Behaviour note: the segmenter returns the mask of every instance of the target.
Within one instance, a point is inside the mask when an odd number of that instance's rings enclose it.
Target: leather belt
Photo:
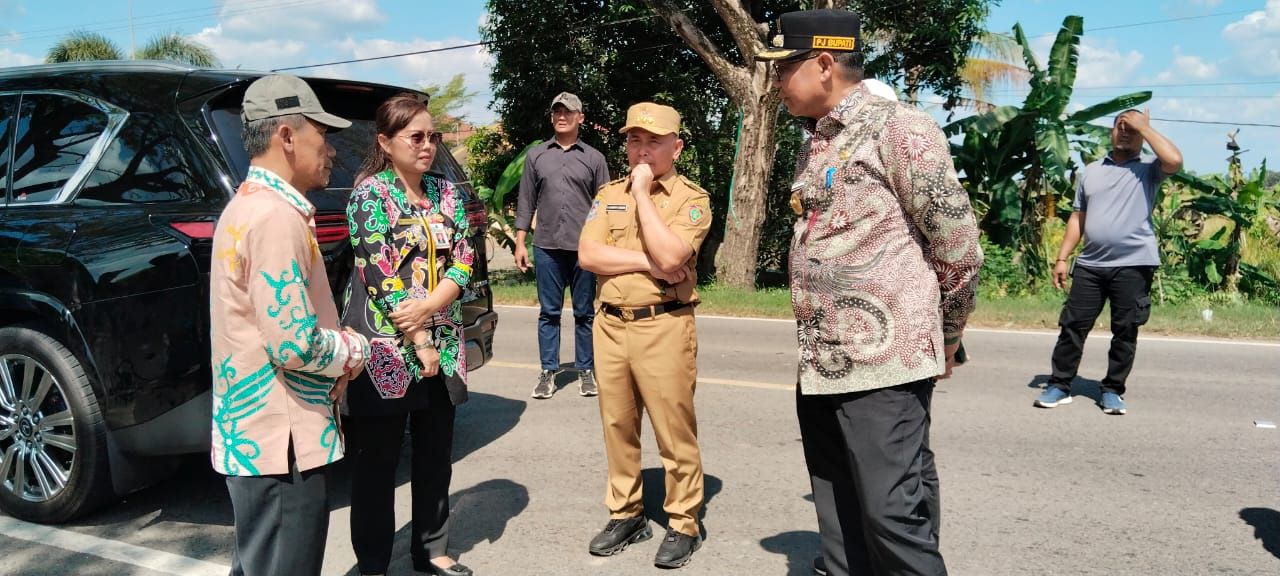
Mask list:
[[[643,319],[689,307],[689,303],[678,301],[669,301],[655,305],[642,307],[628,308],[621,308],[607,304],[602,304],[602,310],[606,313],[627,321]]]

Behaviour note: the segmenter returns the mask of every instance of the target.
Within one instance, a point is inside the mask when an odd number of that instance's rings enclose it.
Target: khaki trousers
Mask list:
[[[605,503],[614,519],[635,517],[644,514],[641,469],[641,414],[647,409],[665,472],[665,510],[669,517],[669,528],[690,536],[699,536],[698,516],[703,503],[703,474],[697,438],[697,427],[693,400],[696,383],[697,335],[692,307],[644,319],[627,321],[602,311],[596,315],[593,331],[596,374],[608,467],[608,481]]]

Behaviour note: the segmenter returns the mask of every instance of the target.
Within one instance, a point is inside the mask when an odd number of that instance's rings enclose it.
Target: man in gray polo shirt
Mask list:
[[[1151,218],[1161,181],[1182,168],[1182,155],[1176,146],[1150,126],[1147,113],[1131,109],[1118,115],[1111,131],[1111,154],[1086,166],[1077,180],[1074,208],[1053,271],[1054,286],[1061,290],[1069,274],[1073,280],[1059,320],[1061,332],[1052,356],[1052,375],[1044,392],[1034,401],[1037,407],[1050,408],[1071,402],[1070,388],[1082,356],[1084,342],[1106,301],[1110,302],[1112,336],[1107,374],[1101,383],[1100,407],[1107,414],[1126,414],[1123,397],[1135,354],[1138,328],[1149,319],[1151,301],[1149,296],[1154,270],[1161,264]],[[1085,245],[1069,272],[1068,259],[1083,234]],[[1149,143],[1157,158],[1143,158],[1141,153],[1144,141]]]
[[[595,194],[610,178],[605,158],[599,151],[579,140],[579,129],[585,118],[580,98],[564,91],[553,99],[550,116],[555,138],[532,149],[527,154],[518,194],[515,261],[522,273],[529,268],[529,255],[524,243],[536,216],[537,229],[533,239],[534,263],[540,307],[538,330],[541,372],[531,397],[538,399],[550,399],[556,391],[554,380],[560,366],[560,325],[566,285],[570,288],[575,320],[575,366],[579,375],[579,394],[585,396],[596,396],[597,388],[594,381],[592,329],[594,314],[595,275],[579,267],[577,251],[580,233]]]

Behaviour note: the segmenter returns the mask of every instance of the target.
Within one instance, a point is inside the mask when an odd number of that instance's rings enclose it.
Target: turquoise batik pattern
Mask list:
[[[287,201],[300,211],[310,216],[314,207],[307,201],[301,197],[284,181],[270,172],[255,166],[251,166],[247,175],[246,180],[262,183],[278,193]]]
[[[278,319],[280,328],[292,332],[294,339],[281,341],[275,350],[267,349],[269,357],[277,364],[282,366],[296,356],[311,371],[319,372],[328,368],[335,359],[338,343],[333,332],[319,329],[317,318],[307,300],[308,279],[303,276],[296,260],[291,262],[290,269],[281,272],[277,278],[264,271],[260,273],[264,279],[274,290],[275,305],[267,306],[269,317]]]
[[[258,444],[246,437],[245,432],[239,426],[240,421],[258,412],[267,405],[267,399],[273,385],[274,367],[268,364],[242,379],[236,380],[237,372],[230,364],[231,358],[227,357],[220,363],[213,390],[215,400],[213,414],[214,428],[219,437],[223,452],[223,467],[229,475],[240,475],[242,470],[256,476],[259,472],[253,462],[262,454]]]

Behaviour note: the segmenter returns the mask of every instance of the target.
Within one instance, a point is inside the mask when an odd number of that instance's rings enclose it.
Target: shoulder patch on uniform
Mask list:
[[[593,201],[589,211],[584,221],[591,221],[595,219],[598,215],[598,209],[601,203],[600,197],[598,195]]]
[[[688,217],[691,223],[696,224],[704,219],[709,211],[704,207],[697,204],[689,205],[688,212]]]

